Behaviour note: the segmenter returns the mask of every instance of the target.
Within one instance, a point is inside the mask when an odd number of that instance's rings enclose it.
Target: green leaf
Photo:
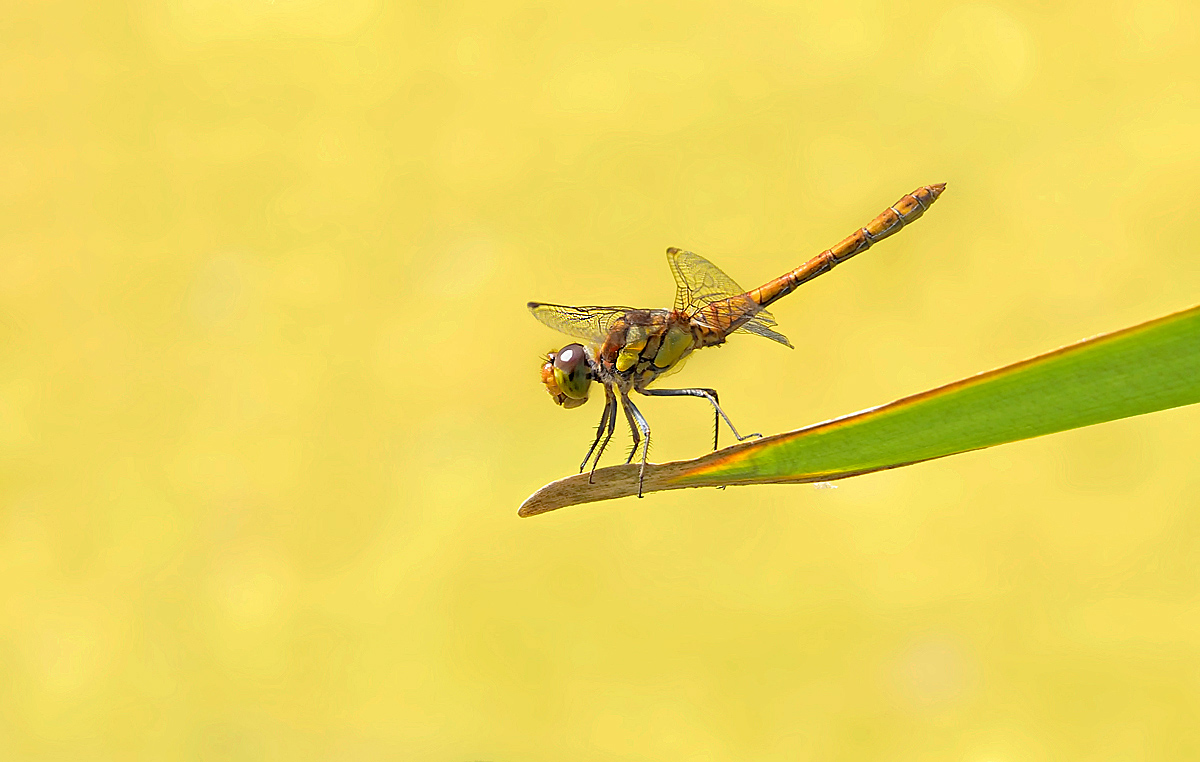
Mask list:
[[[801,429],[743,443],[688,461],[647,465],[643,492],[693,487],[829,481],[1132,416],[1200,402],[1200,310],[1199,306],[1113,333],[1102,335],[1017,363],[871,409]],[[586,473],[553,482],[527,498],[518,515],[529,516],[570,505],[638,494],[638,464],[598,469],[591,484]]]

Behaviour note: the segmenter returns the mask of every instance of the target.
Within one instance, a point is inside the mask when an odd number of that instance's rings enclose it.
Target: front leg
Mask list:
[[[608,396],[597,430],[595,438],[584,459],[581,464],[579,471],[581,473],[586,469],[587,465],[600,442],[608,423],[610,416],[615,416],[615,400],[607,389]]]
[[[599,462],[615,431],[616,413],[617,402],[611,386],[605,386],[606,402],[605,413],[602,417],[600,426],[597,431],[597,438],[593,445],[593,449],[597,448],[595,443],[600,442],[601,432],[603,431],[604,437],[603,441],[599,446],[599,450],[595,455],[588,483],[594,483],[594,474]],[[588,457],[592,456],[593,451],[589,450]],[[587,464],[586,457],[583,466]]]

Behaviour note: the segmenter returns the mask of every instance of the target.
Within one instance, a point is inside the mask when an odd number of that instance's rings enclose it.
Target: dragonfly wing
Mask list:
[[[778,324],[767,312],[763,310],[758,312],[752,320],[733,332],[751,333],[777,342],[789,348],[793,348],[786,336],[772,329]]]
[[[671,247],[667,252],[668,262],[677,285],[675,304],[675,310],[688,312],[707,304],[746,292],[735,281],[707,259],[691,252]]]
[[[746,299],[737,299],[746,292],[733,279],[708,260],[694,253],[671,247],[667,252],[668,262],[677,285],[675,304],[675,309],[690,315],[694,314],[706,306],[719,302],[725,302],[725,309],[716,311],[722,313],[734,313],[734,317],[744,316],[748,308],[754,310],[754,316],[734,331],[755,334],[792,347],[786,337],[772,329],[778,324],[770,314]]]
[[[547,326],[570,336],[599,345],[605,341],[614,322],[631,310],[624,307],[572,306],[530,302],[527,305],[534,317]]]

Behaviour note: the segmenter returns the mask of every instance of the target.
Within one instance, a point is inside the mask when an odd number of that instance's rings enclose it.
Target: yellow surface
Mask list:
[[[946,180],[948,191],[917,225],[772,308],[795,352],[748,335],[700,354],[671,382],[715,387],[741,430],[776,432],[869,406],[1199,302],[1200,12],[1193,2],[755,3],[387,4],[370,0],[134,3],[10,3],[0,26],[0,495],[0,758],[9,759],[547,760],[1162,760],[1200,757],[1200,481],[1196,469],[1198,410],[1173,411],[842,482],[836,490],[786,487],[667,493],[518,520],[521,499],[579,463],[602,406],[558,410],[538,382],[539,354],[564,343],[525,312],[526,300],[670,306],[673,287],[663,250],[679,245],[711,258],[749,288],[831,245],[918,185]],[[707,447],[712,417],[701,400],[645,400],[658,460],[696,456]]]

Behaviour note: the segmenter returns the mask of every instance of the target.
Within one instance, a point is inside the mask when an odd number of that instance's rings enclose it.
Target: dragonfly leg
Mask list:
[[[625,415],[630,431],[633,440],[633,444],[625,462],[626,464],[631,463],[637,452],[641,443],[641,437],[639,427],[629,409],[631,403],[626,394],[622,394],[621,399],[622,409]]]
[[[717,392],[711,389],[694,388],[690,389],[638,389],[639,393],[648,396],[662,396],[666,397],[691,396],[706,399],[713,405],[719,428],[719,420],[723,419],[739,442],[750,438],[761,437],[761,433],[753,433],[744,436],[740,435],[730,419],[720,406]],[[717,449],[718,439],[715,431],[714,436],[714,450]]]
[[[595,456],[589,476],[589,483],[593,483],[594,473],[603,454],[614,434],[617,414],[617,402],[611,387],[605,386],[606,400],[605,413],[602,417],[601,423],[597,432],[597,442],[599,442],[601,432],[607,424],[603,439]],[[583,465],[586,467],[587,461],[586,457]],[[595,441],[592,449],[596,448]],[[588,457],[592,454],[589,450]]]
[[[603,435],[605,429],[611,416],[615,416],[615,400],[606,387],[606,403],[596,432],[596,436],[584,459],[581,464],[579,471],[581,473],[585,470]]]
[[[650,442],[650,429],[644,417],[628,397],[626,393],[621,392],[621,403],[634,438],[634,446],[626,462],[631,462],[641,442],[642,446],[642,454],[639,478],[638,498],[643,497],[644,476]]]

